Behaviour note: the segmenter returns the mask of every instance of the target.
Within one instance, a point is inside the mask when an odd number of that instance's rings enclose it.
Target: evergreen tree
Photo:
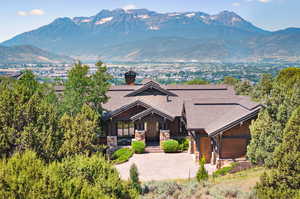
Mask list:
[[[0,100],[0,151],[2,156],[9,156],[16,150],[23,150],[30,149],[36,151],[40,157],[50,160],[54,160],[59,146],[60,137],[58,129],[57,114],[55,105],[50,103],[55,102],[55,97],[52,91],[44,85],[37,82],[33,73],[29,71],[25,71],[20,80],[18,80],[11,82],[2,82],[0,86],[1,87]]]
[[[199,164],[200,164],[196,176],[197,181],[200,182],[208,179],[208,173],[205,168],[205,165],[206,161],[205,156],[203,156],[200,161]]]
[[[95,140],[97,136],[98,129],[98,124],[99,118],[98,114],[94,111],[87,105],[83,105],[82,110],[75,116],[70,116],[66,114],[62,117],[60,123],[62,130],[64,133],[63,142],[59,152],[60,156],[68,156],[78,154],[89,154],[95,150]]]
[[[133,188],[137,190],[140,194],[141,192],[141,185],[139,181],[139,175],[137,166],[134,164],[132,164],[130,168],[130,182]]]
[[[288,199],[297,198],[300,194],[300,105],[293,113],[284,131],[284,135],[282,143],[277,147],[274,153],[274,169],[272,169],[270,173],[266,173],[261,177],[261,181],[256,187],[259,198],[274,199]]]
[[[273,166],[274,154],[275,149],[282,141],[283,134],[282,133],[291,114],[294,109],[300,105],[300,69],[296,68],[288,68],[281,71],[272,84],[272,88],[268,96],[264,97],[265,101],[265,108],[259,116],[257,120],[253,122],[250,128],[252,137],[251,141],[249,145],[247,154],[250,159],[253,163],[263,163],[267,165],[265,166],[271,167]]]
[[[65,84],[65,88],[63,97],[62,108],[62,113],[66,113],[72,116],[76,115],[81,109],[83,105],[89,103],[93,109],[101,115],[102,111],[102,104],[107,102],[108,98],[106,94],[110,86],[108,81],[112,77],[107,73],[107,69],[105,65],[101,62],[96,63],[97,69],[96,73],[89,76],[89,69],[88,65],[84,65],[80,62],[77,62],[74,66],[68,73],[68,78]]]

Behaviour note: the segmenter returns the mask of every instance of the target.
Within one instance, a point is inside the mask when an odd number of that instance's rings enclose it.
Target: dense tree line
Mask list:
[[[288,68],[280,71],[276,78],[269,75],[263,75],[259,83],[255,85],[251,85],[245,81],[241,81],[230,77],[225,78],[224,83],[233,85],[237,94],[248,95],[265,106],[257,118],[250,127],[252,140],[248,146],[247,155],[251,162],[255,164],[260,164],[270,169],[270,172],[264,174],[261,179],[256,188],[259,198],[274,199],[279,199],[300,198],[300,126],[300,68]]]
[[[88,66],[77,62],[69,72],[67,81],[65,83],[65,89],[63,95],[57,96],[53,88],[50,84],[42,83],[38,82],[32,72],[26,70],[19,80],[6,79],[1,82],[0,87],[0,155],[7,158],[17,151],[24,151],[28,149],[35,151],[39,157],[48,162],[59,159],[66,156],[84,153],[88,154],[97,151],[98,147],[95,143],[97,138],[102,132],[101,124],[102,104],[109,100],[105,93],[109,88],[109,83],[110,75],[107,74],[105,65],[101,62],[96,63],[97,71],[93,74],[89,74]]]
[[[89,74],[89,67],[78,62],[69,72],[67,81],[62,83],[65,87],[63,94],[57,95],[53,89],[53,85],[39,82],[31,71],[25,71],[19,80],[3,78],[0,83],[0,157],[0,198],[43,198],[47,199],[52,198],[62,199],[66,198],[108,198],[123,199],[137,198],[138,192],[130,183],[121,181],[118,172],[104,157],[100,152],[102,148],[97,143],[97,138],[102,132],[102,126],[101,115],[103,110],[101,105],[108,100],[106,93],[110,86],[108,81],[111,77],[107,74],[105,65],[101,62],[96,63],[97,71],[93,74]]]

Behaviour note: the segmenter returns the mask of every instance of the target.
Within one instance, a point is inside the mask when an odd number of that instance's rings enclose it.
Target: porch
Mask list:
[[[106,123],[108,124],[106,130],[108,135],[107,140],[107,144],[112,147],[117,146],[126,146],[130,145],[133,140],[145,142],[146,146],[160,146],[165,140],[181,138],[187,136],[187,132],[182,122],[182,116],[174,116],[168,113],[159,110],[140,102],[136,102],[132,104],[113,114],[110,115],[110,119]]]

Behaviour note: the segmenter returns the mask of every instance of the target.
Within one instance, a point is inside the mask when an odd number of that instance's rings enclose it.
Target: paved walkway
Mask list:
[[[161,180],[174,179],[184,179],[191,178],[195,177],[198,169],[198,166],[194,160],[192,155],[187,153],[174,153],[169,154],[163,153],[147,153],[143,154],[136,154],[127,162],[116,166],[120,174],[122,179],[129,179],[129,172],[130,166],[134,163],[138,166],[139,176],[141,181]],[[208,172],[210,173],[214,170],[210,165],[206,165]]]

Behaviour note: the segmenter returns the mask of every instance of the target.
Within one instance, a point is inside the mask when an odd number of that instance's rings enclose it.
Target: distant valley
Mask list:
[[[73,58],[48,52],[44,50],[37,48],[33,46],[28,45],[10,46],[12,47],[1,46],[0,44],[0,64],[13,64],[17,63],[28,64],[39,64],[50,63],[54,64],[59,63],[69,63],[73,61]]]
[[[255,26],[238,15],[234,12],[224,11],[215,15],[211,15],[201,12],[159,13],[143,9],[127,10],[118,9],[114,10],[103,10],[97,14],[89,17],[59,18],[55,20],[51,23],[35,30],[23,33],[1,44],[5,46],[24,45],[32,45],[45,50],[78,58],[82,60],[96,60],[98,59],[116,61],[189,61],[212,62],[222,62],[259,61],[267,59],[274,60],[279,60],[300,61],[300,28],[290,28],[283,30],[273,32],[267,31]]]

